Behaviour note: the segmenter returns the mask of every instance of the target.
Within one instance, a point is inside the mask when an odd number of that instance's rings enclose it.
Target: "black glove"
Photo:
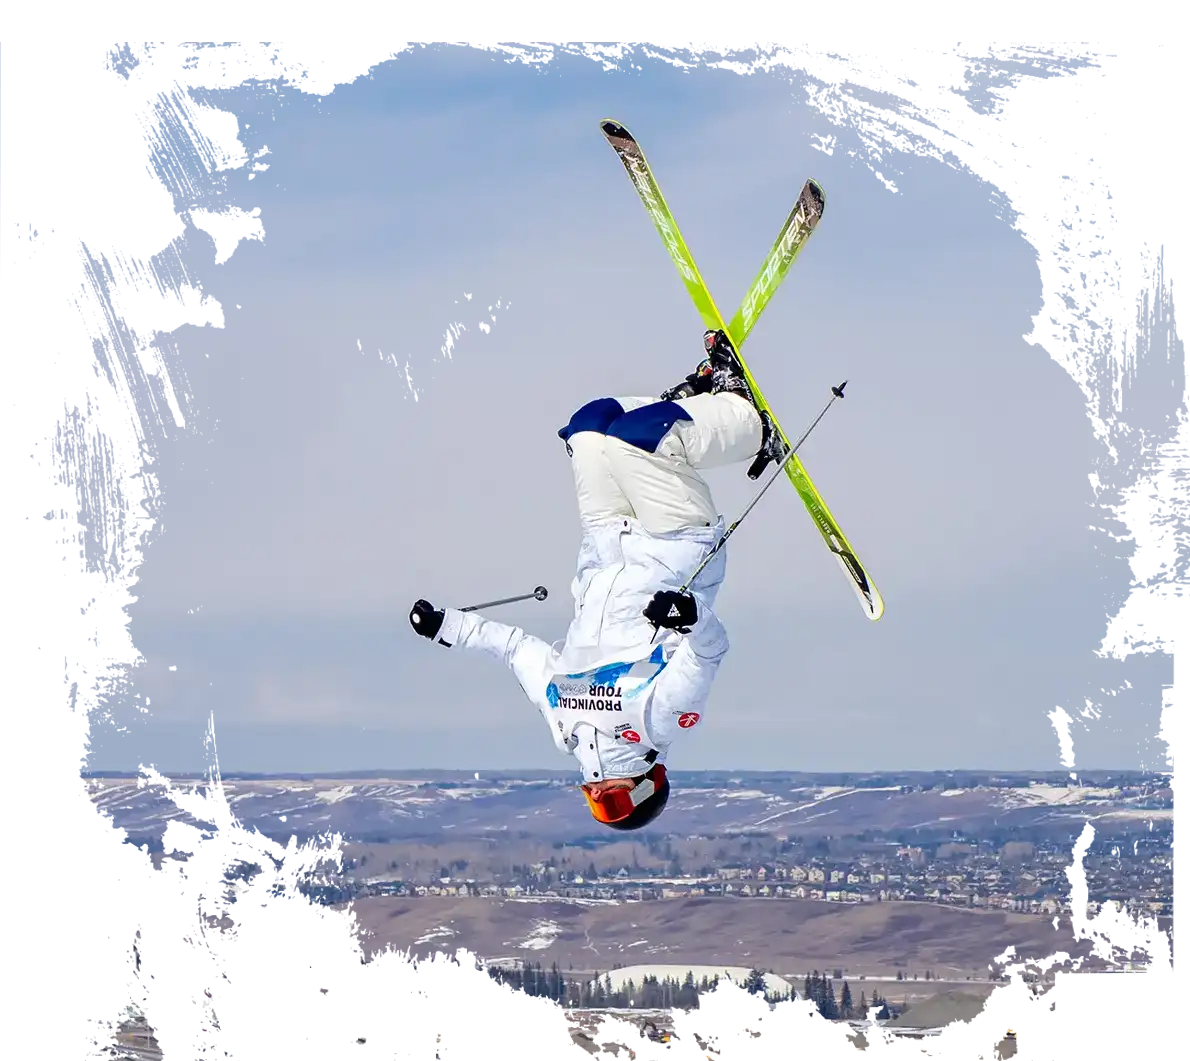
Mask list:
[[[429,639],[435,639],[444,621],[444,610],[435,610],[432,604],[426,600],[420,598],[413,606],[409,615],[410,622],[415,632]]]
[[[713,376],[711,362],[705,359],[693,373],[686,376],[683,382],[662,392],[660,396],[660,401],[671,401],[681,398],[687,398],[697,395],[710,392],[713,385]]]
[[[698,616],[696,599],[689,593],[684,594],[671,590],[657,592],[642,613],[654,627],[664,627],[684,634],[689,633],[692,625],[697,622]]]

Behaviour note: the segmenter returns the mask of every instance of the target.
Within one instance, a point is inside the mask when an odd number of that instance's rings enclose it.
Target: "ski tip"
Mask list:
[[[612,119],[603,119],[599,124],[604,135],[610,138],[632,140],[633,138],[626,128],[620,123]]]
[[[826,198],[825,193],[821,185],[814,178],[809,178],[806,182],[803,191],[803,197],[808,198],[813,206],[815,214],[821,215],[824,210]]]
[[[871,598],[868,604],[868,616],[870,620],[874,622],[880,620],[884,613],[885,609],[883,598],[879,592],[875,587],[870,585]]]
[[[854,590],[865,613],[871,621],[878,621],[884,613],[885,607],[883,599],[879,591],[869,579],[858,559],[849,548],[831,549],[840,566],[850,579]]]

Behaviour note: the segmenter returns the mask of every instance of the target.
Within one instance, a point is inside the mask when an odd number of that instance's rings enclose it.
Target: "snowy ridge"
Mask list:
[[[545,836],[570,835],[582,802],[575,799],[575,779],[565,774],[537,778],[461,775],[429,778],[97,778],[86,781],[90,799],[107,823],[130,834],[149,834],[188,839],[256,837],[262,834],[355,839],[438,835],[444,828],[495,842],[495,834],[515,831]],[[852,784],[823,783],[809,774],[720,774],[676,771],[667,819],[678,831],[828,831],[919,827],[933,823],[1019,825],[1089,821],[1122,827],[1129,822],[1158,822],[1174,815],[1169,778],[1142,773],[1099,778],[983,777],[972,784],[940,774],[886,774],[849,778]]]

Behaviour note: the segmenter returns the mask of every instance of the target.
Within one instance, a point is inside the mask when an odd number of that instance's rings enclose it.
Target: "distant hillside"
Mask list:
[[[1011,945],[1033,957],[1057,952],[1086,953],[1086,944],[1076,946],[1068,928],[1055,929],[1050,920],[998,911],[967,910],[917,903],[837,904],[791,900],[769,902],[706,898],[614,904],[423,897],[411,899],[380,897],[357,900],[353,905],[368,955],[390,947],[420,955],[465,948],[487,960],[527,960],[584,970],[610,970],[612,966],[651,963],[756,967],[799,978],[814,969],[830,972],[839,967],[847,977],[895,977],[897,973],[962,980],[969,976],[987,979],[989,962]]]
[[[1060,836],[1075,834],[1090,816],[1109,824],[1160,822],[1168,826],[1172,818],[1172,796],[1166,779],[1155,775],[1121,774],[1077,784],[1064,775],[871,774],[865,775],[737,774],[674,772],[671,801],[662,822],[664,830],[678,835],[719,835],[730,832],[795,833],[807,837],[899,830],[1018,829],[1028,827]],[[442,838],[449,829],[455,838],[526,834],[545,840],[608,839],[596,831],[570,775],[432,777],[424,775],[404,778],[343,778],[225,779],[223,784],[241,823],[282,840],[332,831],[363,841]],[[137,835],[157,835],[170,817],[183,817],[157,786],[139,786],[134,778],[94,777],[89,780],[95,804],[113,817],[115,824]],[[205,783],[200,779],[178,779],[182,788]],[[953,780],[981,781],[973,787],[958,786]]]

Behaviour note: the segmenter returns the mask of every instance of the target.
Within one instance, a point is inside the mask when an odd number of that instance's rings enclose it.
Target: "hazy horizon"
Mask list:
[[[1056,783],[1070,781],[1077,783],[1090,779],[1119,775],[1172,776],[1172,771],[1122,767],[1105,767],[1074,771],[1050,768],[1010,768],[992,767],[946,767],[911,769],[892,767],[862,770],[844,768],[815,770],[734,768],[724,767],[674,769],[667,772],[675,778],[684,774],[760,776],[791,775],[816,778],[845,776],[876,777],[883,775],[910,777],[934,777],[956,775],[990,775],[1007,778],[1035,778],[1042,776]],[[377,779],[403,779],[457,774],[462,780],[482,780],[499,778],[534,779],[541,775],[574,780],[575,770],[564,767],[434,767],[370,768],[335,770],[287,770],[268,772],[241,769],[228,771],[219,766],[218,777],[223,780],[246,779]],[[82,777],[140,777],[140,768],[88,768],[82,771]],[[210,771],[158,769],[166,777],[206,777]]]

